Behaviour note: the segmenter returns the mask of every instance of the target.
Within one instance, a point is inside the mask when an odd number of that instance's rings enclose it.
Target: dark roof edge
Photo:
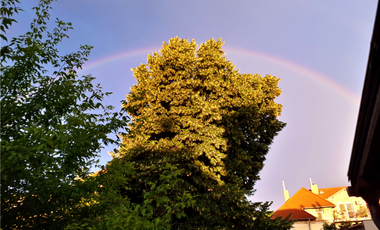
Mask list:
[[[354,140],[350,162],[348,172],[348,178],[353,186],[357,183],[357,178],[361,176],[360,167],[362,164],[362,160],[366,161],[367,156],[363,155],[365,145],[367,138],[367,134],[370,127],[371,120],[374,108],[374,95],[378,95],[379,85],[379,79],[376,79],[376,75],[375,72],[379,62],[378,57],[380,46],[379,42],[380,40],[380,7],[379,2],[375,18],[373,33],[371,41],[369,54],[367,68],[365,78],[360,106]],[[359,188],[354,188],[354,192],[358,192],[357,189]]]

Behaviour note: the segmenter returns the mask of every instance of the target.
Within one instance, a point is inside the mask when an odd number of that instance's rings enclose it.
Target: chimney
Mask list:
[[[289,191],[285,189],[285,185],[284,181],[282,181],[283,185],[283,190],[284,194],[285,202],[289,199]]]
[[[318,186],[316,183],[315,185],[313,181],[312,183],[311,177],[310,179],[309,177],[310,185],[311,192],[317,195],[319,195],[319,191]]]

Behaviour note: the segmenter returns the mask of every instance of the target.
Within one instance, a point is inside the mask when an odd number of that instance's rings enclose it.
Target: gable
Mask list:
[[[292,209],[301,209],[316,208],[322,208],[335,207],[335,205],[329,201],[319,196],[304,188],[302,188],[282,205],[279,209],[279,210]]]
[[[343,189],[347,188],[347,186],[342,187],[327,188],[323,188],[319,189],[319,196],[325,199],[326,199],[332,196],[337,193]]]

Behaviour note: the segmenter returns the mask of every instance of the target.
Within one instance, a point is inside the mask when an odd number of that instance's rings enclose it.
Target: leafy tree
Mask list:
[[[193,203],[191,196],[186,192],[172,200],[168,196],[172,187],[176,187],[179,181],[177,177],[181,171],[175,166],[167,164],[162,168],[163,172],[158,183],[148,182],[142,203],[131,203],[130,199],[120,192],[121,189],[129,187],[127,177],[134,177],[134,168],[130,162],[126,162],[122,159],[115,158],[109,163],[105,169],[87,178],[84,183],[92,182],[90,180],[95,180],[98,187],[95,192],[83,197],[82,201],[73,209],[79,209],[82,215],[77,215],[79,218],[72,221],[65,229],[91,229],[95,230],[102,229],[133,229],[137,230],[154,229],[170,229],[173,215],[178,219],[184,218],[183,208]]]
[[[281,106],[273,101],[282,92],[277,86],[279,80],[272,76],[261,77],[260,75],[240,74],[231,62],[227,61],[222,50],[222,42],[211,39],[198,47],[194,41],[190,42],[176,37],[165,43],[160,51],[148,56],[148,63],[133,69],[138,84],[133,86],[124,107],[132,117],[129,134],[123,137],[123,143],[118,156],[133,164],[136,169],[134,176],[128,178],[130,188],[122,190],[133,202],[141,203],[148,182],[158,183],[163,166],[169,163],[177,166],[182,172],[178,185],[172,188],[168,197],[175,197],[186,192],[190,193],[195,201],[193,205],[187,206],[184,210],[188,218],[180,220],[174,217],[172,225],[184,229],[229,229],[233,228],[276,229],[289,228],[293,224],[288,220],[271,220],[268,210],[269,203],[252,203],[245,198],[252,194],[254,184],[259,178],[259,174],[273,138],[286,125],[276,119],[281,113]]]
[[[1,217],[2,227],[6,229],[62,229],[74,216],[69,212],[80,200],[83,195],[90,193],[95,188],[92,184],[79,182],[76,177],[84,177],[95,160],[103,144],[118,144],[120,139],[108,134],[116,133],[125,128],[128,120],[123,111],[119,112],[112,112],[113,108],[102,104],[102,99],[110,93],[103,93],[101,86],[93,86],[94,77],[89,75],[79,77],[76,70],[81,68],[89,55],[92,47],[87,45],[81,46],[79,51],[60,56],[58,52],[58,45],[64,38],[68,38],[66,32],[72,28],[72,24],[56,19],[56,28],[49,31],[47,25],[52,0],[41,0],[38,6],[33,8],[36,16],[30,27],[30,31],[9,40],[4,34],[15,21],[13,15],[21,10],[18,6],[19,0],[3,0],[1,8],[1,25],[3,44],[1,51],[1,206]]]

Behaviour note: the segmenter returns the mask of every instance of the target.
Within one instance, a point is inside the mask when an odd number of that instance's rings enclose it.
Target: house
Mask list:
[[[298,229],[323,229],[323,223],[335,223],[337,224],[345,222],[361,222],[365,220],[372,220],[366,204],[361,197],[350,197],[347,192],[347,187],[321,188],[311,182],[311,189],[302,188],[289,198],[288,191],[284,189],[285,202],[278,210],[274,212],[272,218],[282,217],[283,219],[290,215],[290,219],[295,221],[293,228]]]

